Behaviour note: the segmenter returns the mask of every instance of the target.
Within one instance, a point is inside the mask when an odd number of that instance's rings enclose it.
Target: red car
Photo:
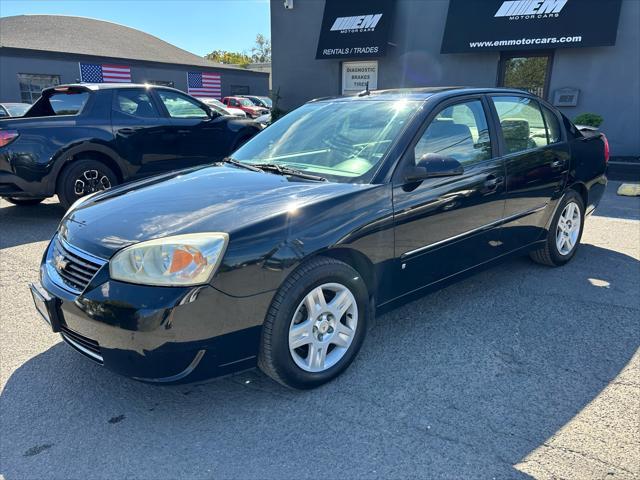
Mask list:
[[[246,114],[252,118],[256,118],[265,114],[271,113],[268,109],[254,105],[248,98],[238,97],[232,97],[224,97],[222,101],[226,106],[236,108],[243,110]]]

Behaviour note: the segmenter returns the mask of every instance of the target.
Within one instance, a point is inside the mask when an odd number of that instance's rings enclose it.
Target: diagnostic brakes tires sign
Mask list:
[[[540,50],[545,49],[608,46],[615,45],[621,4],[621,0],[450,0],[441,53],[464,53],[491,50]]]
[[[316,56],[317,59],[368,58],[383,57],[386,52],[389,31],[392,23],[392,16],[395,5],[395,0],[326,0],[323,18]]]

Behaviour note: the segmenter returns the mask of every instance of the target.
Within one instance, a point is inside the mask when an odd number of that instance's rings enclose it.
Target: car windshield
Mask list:
[[[30,104],[4,104],[5,108],[9,113],[12,117],[18,117],[23,116],[26,112],[31,106]]]
[[[270,98],[266,97],[258,97],[262,102],[270,108],[272,107],[272,101]]]
[[[254,106],[254,103],[250,100],[245,98],[243,99],[239,99],[241,105],[244,106]]]
[[[340,182],[367,182],[372,178],[379,164],[395,139],[422,103],[418,101],[356,100],[352,101],[331,101],[306,104],[285,116],[260,133],[233,154],[234,159],[249,163],[271,163],[290,167]]]

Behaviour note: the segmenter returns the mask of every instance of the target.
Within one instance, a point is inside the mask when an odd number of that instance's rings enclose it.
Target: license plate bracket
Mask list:
[[[47,323],[53,332],[60,332],[59,300],[52,296],[37,282],[30,284],[30,289],[36,310]]]

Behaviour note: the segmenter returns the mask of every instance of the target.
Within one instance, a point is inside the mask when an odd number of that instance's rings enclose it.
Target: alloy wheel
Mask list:
[[[560,254],[564,256],[569,255],[573,250],[578,240],[581,224],[581,215],[579,206],[575,202],[571,201],[565,206],[558,220],[556,232],[556,246]]]
[[[355,336],[358,322],[358,309],[356,300],[352,292],[345,286],[338,283],[326,283],[312,289],[299,304],[291,320],[288,343],[291,356],[298,367],[308,372],[322,372],[330,368],[342,359],[348,350]]]
[[[85,171],[77,177],[74,183],[74,193],[79,197],[110,188],[111,187],[111,183],[108,177],[103,173],[95,169],[91,169]]]

